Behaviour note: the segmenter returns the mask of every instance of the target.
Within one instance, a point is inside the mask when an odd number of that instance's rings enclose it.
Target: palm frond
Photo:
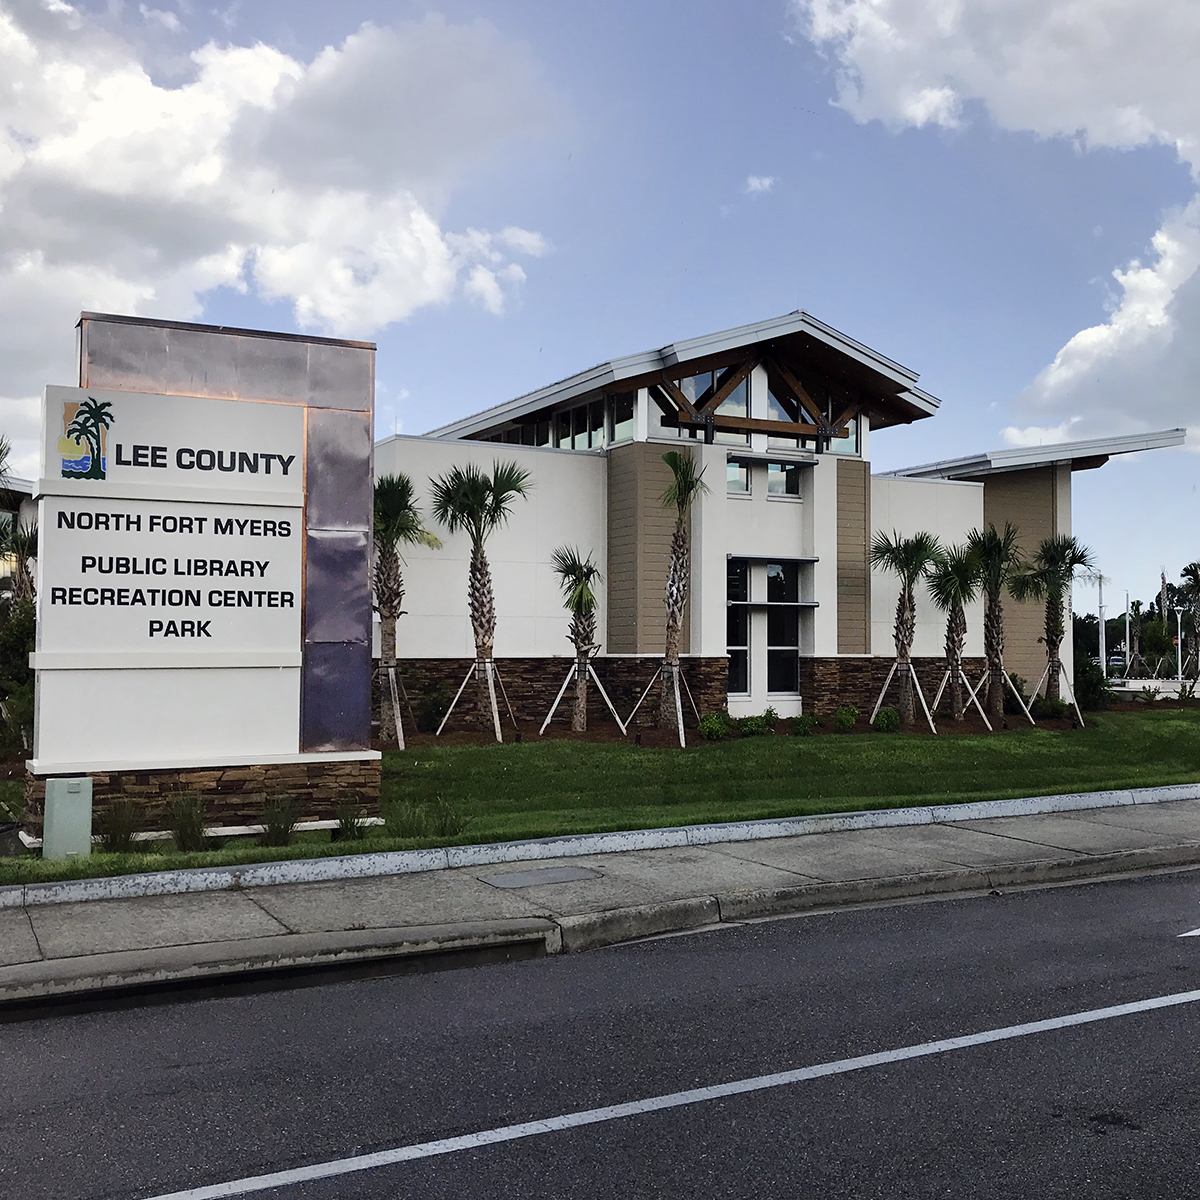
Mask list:
[[[880,532],[871,540],[870,559],[872,565],[897,575],[905,588],[912,587],[928,570],[941,552],[940,543],[935,536],[924,531],[905,538],[894,530],[891,535]]]
[[[377,544],[395,546],[401,543],[426,545],[432,548],[440,548],[440,540],[430,531],[426,529],[415,499],[415,487],[410,477],[403,473],[393,475],[383,475],[376,481],[374,489],[374,529]]]
[[[1039,600],[1055,597],[1062,597],[1070,586],[1077,571],[1094,567],[1094,559],[1090,550],[1070,535],[1060,534],[1042,540],[1032,558],[1012,579],[1011,589],[1015,598]]]
[[[710,489],[703,479],[704,469],[697,470],[696,460],[690,453],[686,454],[673,450],[662,454],[662,460],[672,471],[672,481],[662,494],[660,500],[665,508],[675,508],[681,519],[686,514],[694,500],[699,496],[708,493]]]
[[[551,556],[553,570],[558,577],[564,597],[564,606],[574,615],[586,615],[596,610],[598,601],[592,586],[602,578],[599,567],[593,562],[590,553],[585,560],[577,548],[564,546],[556,549]]]
[[[513,501],[518,497],[526,497],[532,486],[529,473],[514,462],[503,463],[496,461],[489,476],[473,464],[453,467],[444,475],[432,481],[432,510],[434,518],[452,533],[462,529],[468,532],[474,546],[481,547],[491,533],[506,523],[511,513]]]
[[[967,544],[945,547],[927,571],[927,587],[931,598],[938,609],[945,612],[964,607],[975,600],[980,590],[980,562]]]
[[[981,584],[985,593],[992,596],[999,596],[1013,577],[1021,569],[1023,559],[1018,544],[1018,530],[1010,522],[1006,522],[1002,531],[993,524],[989,524],[986,529],[974,529],[968,534],[967,547],[976,557],[980,565]]]
[[[501,462],[497,460],[493,464],[493,469],[490,481],[490,495],[486,518],[486,532],[490,533],[507,522],[513,502],[517,497],[526,498],[532,486],[530,473],[513,461]]]

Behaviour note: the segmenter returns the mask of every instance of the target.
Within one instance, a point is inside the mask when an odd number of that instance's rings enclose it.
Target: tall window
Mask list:
[[[799,600],[799,567],[796,562],[784,563],[768,563],[767,568],[767,689],[769,693],[795,694],[799,689],[798,659],[799,643],[799,610],[795,606]]]
[[[628,438],[632,438],[634,434],[634,409],[635,393],[629,392],[615,394],[610,397],[611,415],[610,438],[613,442]]]
[[[795,463],[769,463],[767,470],[767,486],[768,496],[788,496],[799,497],[801,493],[800,488],[800,465]]]
[[[727,691],[731,694],[748,694],[750,690],[748,654],[749,644],[749,609],[746,603],[749,599],[749,563],[743,559],[730,559],[727,566],[727,633],[727,651],[729,659],[729,674]]]
[[[747,494],[751,491],[750,474],[749,464],[730,460],[727,464],[727,494]]]
[[[773,390],[768,389],[768,418],[776,421],[793,421],[797,419],[797,412],[801,421],[808,423],[809,417],[789,401],[786,407],[776,396]],[[801,448],[813,448],[812,439],[771,434],[768,441],[768,445]]]
[[[744,379],[722,403],[717,410],[719,415],[728,416],[747,417],[749,410],[749,394],[748,379]],[[720,372],[704,372],[696,375],[677,380],[677,385],[692,404],[696,404],[719,376]],[[749,434],[717,429],[714,436],[716,442],[725,444],[744,445],[749,441]],[[698,437],[700,431],[679,429],[679,436]]]
[[[605,401],[599,400],[555,413],[555,444],[558,448],[581,450],[600,447],[606,444]]]

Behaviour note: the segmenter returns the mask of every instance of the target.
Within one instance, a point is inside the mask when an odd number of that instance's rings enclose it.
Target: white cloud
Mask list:
[[[460,233],[443,228],[438,208],[462,174],[512,138],[543,129],[544,87],[528,52],[483,23],[455,27],[437,18],[389,29],[368,25],[306,64],[273,47],[206,44],[193,52],[191,77],[171,87],[152,78],[132,44],[60,0],[0,0],[0,364],[0,416],[14,435],[34,410],[33,397],[44,383],[69,380],[71,329],[81,308],[188,319],[201,316],[205,293],[220,285],[291,303],[300,326],[343,336],[365,336],[426,306],[447,303],[460,296],[497,314],[525,275],[513,258],[538,256],[548,249],[541,234],[518,228]],[[157,9],[143,8],[144,20],[170,26]],[[19,453],[16,468],[28,471],[32,465]]]
[[[1071,435],[1071,428],[1080,418],[1069,418],[1056,427],[1029,426],[1024,428],[1008,427],[1002,431],[1005,444],[1015,447],[1031,447],[1065,442]]]
[[[524,254],[534,257],[540,257],[549,252],[549,245],[541,234],[510,226],[500,231],[499,237],[502,242],[510,248]]]
[[[775,183],[775,178],[771,176],[748,175],[744,185],[744,192],[749,195],[762,194],[770,191]]]
[[[1186,0],[972,0],[792,0],[803,31],[838,63],[838,102],[859,121],[878,119],[895,127],[931,125],[953,128],[967,120],[971,102],[981,103],[1001,128],[1072,139],[1081,147],[1127,148],[1157,144],[1171,146],[1200,182],[1200,4]],[[1038,434],[1076,424],[1072,437],[1182,424],[1195,419],[1200,337],[1200,195],[1188,205],[1166,214],[1146,254],[1113,271],[1116,287],[1108,319],[1073,336],[1020,399],[1020,408],[1051,423],[1029,427]],[[1006,438],[1031,432],[1007,429]]]
[[[504,307],[504,295],[495,273],[482,265],[477,265],[470,270],[463,291],[488,311],[496,315],[502,314]]]
[[[139,7],[140,14],[145,22],[149,24],[157,25],[168,32],[176,33],[181,31],[182,25],[177,14],[164,10],[152,9],[142,3]]]

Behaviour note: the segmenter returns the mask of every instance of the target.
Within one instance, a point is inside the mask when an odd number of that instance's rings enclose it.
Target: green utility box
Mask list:
[[[50,778],[46,783],[42,855],[47,861],[90,856],[92,831],[92,781],[90,777],[74,778]]]

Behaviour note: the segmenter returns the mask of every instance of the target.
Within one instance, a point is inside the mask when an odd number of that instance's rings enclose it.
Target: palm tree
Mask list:
[[[11,586],[13,603],[35,600],[35,589],[31,562],[37,558],[38,548],[38,527],[35,520],[19,525],[16,514],[12,514],[12,519],[0,533],[0,556],[12,564]]]
[[[592,560],[591,555],[584,559],[576,548],[564,546],[553,551],[552,564],[564,594],[564,604],[571,616],[568,635],[576,650],[575,690],[572,717],[572,731],[587,732],[587,669],[589,657],[595,648],[597,598],[592,586],[602,578],[599,569]]]
[[[1046,695],[1049,700],[1060,699],[1060,678],[1062,670],[1060,647],[1065,634],[1065,602],[1076,571],[1094,567],[1092,552],[1070,535],[1060,534],[1042,540],[1030,562],[1013,577],[1011,590],[1016,599],[1045,601],[1043,640],[1046,646],[1048,675]]]
[[[1140,649],[1142,629],[1145,616],[1143,612],[1143,603],[1139,600],[1133,600],[1129,606],[1129,663],[1128,672],[1130,678],[1139,678],[1146,672],[1146,664]]]
[[[989,674],[987,705],[989,719],[995,728],[1003,726],[1005,676],[1003,655],[1005,644],[1003,601],[1005,592],[1011,590],[1012,581],[1024,562],[1018,544],[1018,530],[1007,521],[1002,532],[990,523],[985,530],[975,529],[968,534],[967,549],[976,556],[979,566],[981,588],[985,599],[984,644]]]
[[[81,478],[104,479],[106,474],[103,452],[103,432],[112,424],[111,403],[106,401],[97,401],[90,396],[80,404],[73,419],[66,429],[67,436],[87,442],[90,459],[88,470],[80,475]]]
[[[947,615],[945,642],[945,656],[950,675],[950,690],[954,721],[961,722],[964,716],[964,703],[962,660],[967,628],[965,606],[975,600],[980,591],[980,563],[967,545],[947,547],[929,569],[927,586],[934,604]]]
[[[514,499],[527,496],[532,486],[529,473],[514,462],[494,462],[490,476],[473,464],[454,468],[432,482],[433,516],[452,533],[463,529],[471,539],[468,598],[477,662],[491,664],[496,620],[494,595],[485,546],[490,535],[508,521]],[[485,679],[480,677],[481,714],[490,704],[498,741],[500,736],[498,712]],[[486,680],[491,680],[489,664]]]
[[[415,501],[415,486],[407,474],[380,476],[374,487],[374,549],[375,555],[373,584],[375,603],[381,622],[381,667],[392,672],[396,665],[396,623],[401,615],[404,592],[400,547],[405,544],[421,544],[439,549],[442,543],[432,532],[426,529]],[[381,708],[381,741],[385,746],[396,745],[399,739],[398,716],[385,695]]]
[[[690,586],[690,535],[689,522],[691,505],[698,496],[708,493],[709,489],[703,478],[704,468],[698,469],[693,455],[671,450],[663,454],[661,459],[672,471],[672,481],[660,497],[663,507],[676,510],[676,522],[672,537],[665,594],[666,620],[664,663],[660,703],[659,724],[662,728],[682,727],[682,712],[677,703],[680,644],[683,618]]]
[[[1200,561],[1193,561],[1185,566],[1181,571],[1182,584],[1178,590],[1187,607],[1192,627],[1192,636],[1194,640],[1200,633]],[[1197,657],[1196,674],[1200,677],[1200,657]]]
[[[877,533],[871,543],[870,560],[872,565],[897,575],[901,585],[897,604],[894,629],[894,641],[899,672],[899,713],[902,724],[911,726],[916,719],[912,685],[911,648],[915,632],[915,585],[927,572],[940,553],[940,544],[935,536],[923,531],[905,539],[894,530],[892,535]]]

